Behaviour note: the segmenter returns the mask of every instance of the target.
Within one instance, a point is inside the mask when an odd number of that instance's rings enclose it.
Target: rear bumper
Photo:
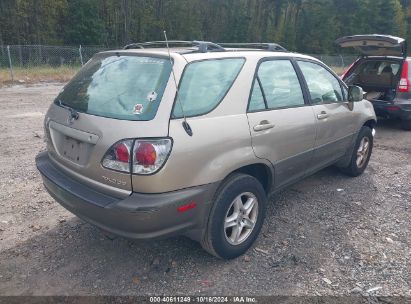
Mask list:
[[[407,120],[411,119],[411,103],[410,105],[406,104],[395,104],[386,102],[378,101],[372,101],[376,115],[385,117],[398,118],[402,119],[403,120]]]
[[[41,174],[45,188],[55,200],[68,210],[86,221],[110,233],[133,239],[149,239],[179,235],[186,235],[196,240],[200,239],[207,222],[213,196],[219,184],[215,183],[161,194],[147,194],[133,193],[126,198],[116,198],[97,192],[66,175],[53,164],[47,153],[43,152],[36,157],[36,165]],[[195,208],[182,212],[177,211],[180,206],[193,203],[197,204]]]

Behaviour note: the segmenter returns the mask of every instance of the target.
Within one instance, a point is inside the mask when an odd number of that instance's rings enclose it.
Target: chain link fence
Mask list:
[[[97,52],[108,50],[108,48],[97,46],[78,47],[62,46],[28,45],[0,45],[0,70],[3,74],[3,80],[14,82],[19,80],[18,72],[23,73],[34,72],[43,69],[53,70],[57,73],[60,68],[69,68],[73,73],[77,70],[93,56]],[[342,74],[345,69],[356,59],[356,56],[344,55],[330,55],[312,54],[312,56],[319,59],[332,68],[339,74]]]
[[[68,67],[74,69],[78,69],[92,57],[95,53],[109,49],[97,46],[78,47],[60,46],[30,45],[0,45],[0,70],[8,69],[11,82],[16,81],[15,76],[15,70],[33,70],[41,68],[55,68]]]
[[[330,55],[314,54],[309,55],[320,60],[333,69],[338,75],[342,75],[345,70],[358,58],[358,55]]]

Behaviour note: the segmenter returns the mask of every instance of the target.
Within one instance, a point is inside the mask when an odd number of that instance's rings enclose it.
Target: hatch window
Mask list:
[[[55,101],[56,104],[67,106],[84,113],[111,118],[127,120],[152,120],[155,116],[160,103],[171,72],[171,62],[167,59],[152,57],[130,56],[119,56],[113,55],[101,54],[96,56],[80,70],[78,74],[73,78],[58,96]]]

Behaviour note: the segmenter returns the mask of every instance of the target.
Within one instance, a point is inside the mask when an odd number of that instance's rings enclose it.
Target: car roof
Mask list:
[[[307,55],[285,51],[272,51],[250,48],[227,48],[223,51],[198,52],[198,49],[194,47],[189,47],[185,48],[155,48],[133,49],[123,49],[106,51],[101,53],[112,53],[125,55],[127,54],[151,56],[164,57],[168,57],[170,51],[170,56],[183,56],[187,62],[210,59],[229,58],[235,57],[260,59],[274,57],[280,57],[297,58],[308,59],[320,62],[318,59]]]

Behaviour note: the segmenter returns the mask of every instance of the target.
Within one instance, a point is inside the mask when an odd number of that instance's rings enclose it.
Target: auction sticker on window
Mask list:
[[[156,101],[158,94],[154,91],[150,91],[152,92],[149,92],[147,96],[147,100],[150,102],[152,102]]]
[[[142,104],[137,104],[134,106],[133,113],[137,115],[144,113],[143,112],[143,110],[144,108]]]

